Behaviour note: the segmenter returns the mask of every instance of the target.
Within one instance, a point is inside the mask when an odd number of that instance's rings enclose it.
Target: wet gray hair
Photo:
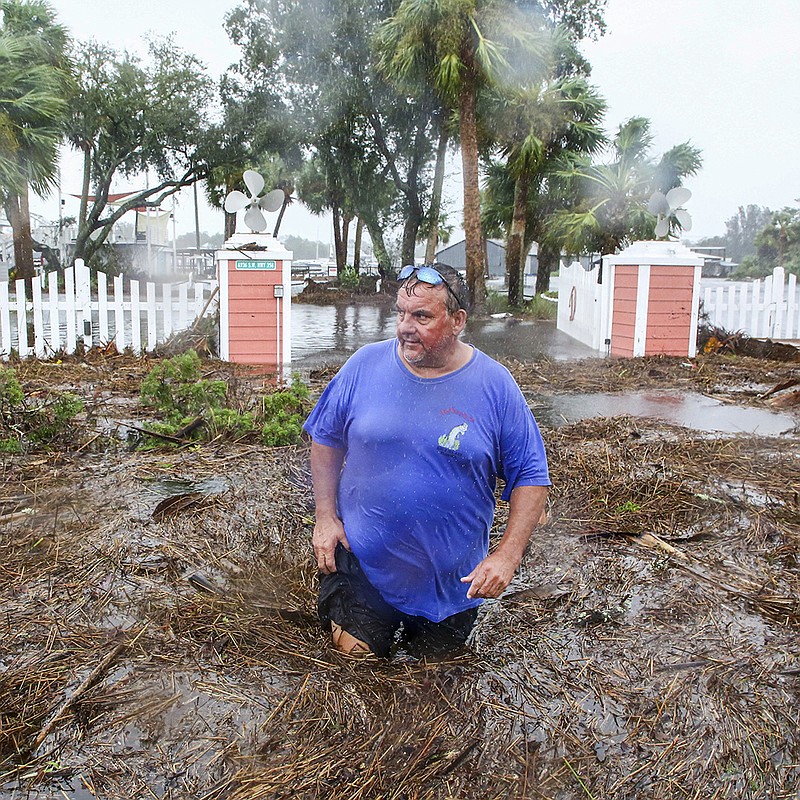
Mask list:
[[[446,310],[452,316],[461,309],[468,313],[470,309],[470,299],[468,287],[460,273],[452,266],[439,262],[421,265],[419,267],[431,267],[439,273],[449,288],[444,299]],[[427,282],[418,280],[415,273],[401,282],[401,288],[405,289],[408,295],[416,294],[415,289],[417,285],[422,284],[426,286],[431,286]]]

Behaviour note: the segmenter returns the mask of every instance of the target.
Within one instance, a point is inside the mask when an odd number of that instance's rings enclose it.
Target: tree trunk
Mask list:
[[[422,218],[422,212],[417,202],[410,202],[404,227],[401,251],[401,261],[402,265],[415,264],[415,254],[417,238]]]
[[[332,209],[333,217],[334,245],[337,268],[337,272],[342,273],[347,265],[347,244],[351,217],[344,213],[337,206]]]
[[[341,254],[341,258],[342,268],[345,269],[348,265],[348,244],[350,223],[353,217],[343,212],[342,217],[342,233],[340,243],[342,251]]]
[[[409,170],[408,179],[408,187],[405,193],[408,207],[405,220],[401,250],[401,261],[403,265],[416,263],[416,246],[419,235],[419,231],[423,220],[423,212],[420,200],[419,183],[419,167],[416,160]],[[419,133],[423,130],[420,126]]]
[[[546,292],[549,288],[550,276],[554,268],[558,266],[560,254],[557,249],[543,245],[540,241],[538,251],[538,269],[536,283],[536,295]]]
[[[336,259],[337,272],[343,268],[343,265],[341,261],[341,242],[340,211],[338,207],[334,206],[332,209],[332,221],[333,227],[334,249],[335,261]]]
[[[81,146],[84,152],[83,176],[82,185],[82,192],[79,210],[78,227],[79,232],[84,226],[86,221],[91,180],[91,146],[87,143],[83,143]]]
[[[365,225],[369,233],[373,248],[373,253],[378,263],[378,269],[380,274],[385,277],[390,272],[391,262],[385,243],[382,231],[375,220],[365,219]]]
[[[231,238],[236,231],[237,219],[237,213],[230,213],[226,211],[224,214],[224,235],[226,241]]]
[[[195,227],[195,246],[199,255],[200,245],[200,239],[199,214],[199,208],[197,188],[197,180],[193,184],[194,213]]]
[[[229,240],[236,232],[237,218],[237,214],[224,211],[224,231],[225,241]],[[236,185],[236,181],[229,176],[226,179],[226,196],[232,191],[233,191]]]
[[[446,156],[448,141],[448,136],[443,121],[438,144],[430,211],[430,226],[425,255],[425,263],[433,263],[438,245],[439,222]]]
[[[277,238],[285,211],[291,201],[291,192],[284,189],[284,199],[272,234],[273,238]]]
[[[466,65],[460,99],[460,113],[459,122],[461,143],[463,178],[465,249],[466,261],[467,283],[471,298],[473,314],[480,316],[485,314],[486,290],[484,276],[484,260],[482,250],[482,235],[481,231],[478,158],[476,102],[477,86],[471,54],[463,60]]]
[[[28,189],[26,185],[24,189],[20,194],[9,193],[5,207],[7,215],[12,228],[16,279],[26,279],[26,287],[30,287],[30,281],[35,275],[35,270],[33,258],[33,244],[28,203]]]
[[[508,288],[508,304],[512,307],[520,307],[524,301],[524,272],[527,253],[523,252],[524,248],[529,180],[527,173],[523,172],[516,180],[514,191],[514,201],[512,221],[507,243],[506,254],[506,265]]]
[[[363,218],[358,217],[357,222],[355,236],[354,253],[353,268],[357,276],[360,272],[360,265],[361,247],[364,224]]]
[[[59,252],[50,246],[32,239],[34,249],[42,254],[43,261],[47,263],[48,267],[53,271],[59,271],[62,267]]]

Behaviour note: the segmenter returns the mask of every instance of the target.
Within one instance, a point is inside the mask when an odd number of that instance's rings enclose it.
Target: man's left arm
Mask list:
[[[520,563],[526,547],[537,524],[543,516],[548,490],[548,486],[518,486],[512,490],[509,502],[509,517],[505,532],[495,550],[479,563],[471,573],[460,580],[464,583],[471,583],[467,593],[468,598],[496,598],[504,591],[510,582]]]

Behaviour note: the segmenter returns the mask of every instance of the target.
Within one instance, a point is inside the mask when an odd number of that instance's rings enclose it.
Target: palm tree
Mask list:
[[[615,253],[634,240],[653,238],[656,219],[647,209],[648,201],[655,191],[665,192],[680,185],[685,177],[696,174],[702,163],[701,152],[688,142],[675,146],[656,161],[650,157],[652,138],[649,119],[635,117],[622,124],[613,140],[614,160],[605,164],[592,164],[587,158],[573,168],[561,172],[561,177],[569,181],[575,181],[582,198],[579,209],[561,211],[554,215],[553,226],[568,251],[573,253],[586,252]],[[671,232],[681,231],[681,226],[677,220],[670,219]]]
[[[395,14],[380,27],[379,36],[383,68],[389,74],[401,78],[423,74],[445,107],[457,110],[463,174],[464,220],[467,280],[476,313],[483,313],[486,295],[480,213],[478,131],[478,94],[483,87],[499,85],[502,80],[519,82],[519,76],[514,70],[539,70],[544,47],[541,30],[509,0],[402,0]]]
[[[798,272],[797,256],[800,249],[800,209],[785,207],[779,211],[774,213],[771,220],[757,235],[755,239],[759,260],[772,269],[776,266],[788,268],[790,272]]]
[[[66,30],[55,22],[54,14],[48,4],[39,0],[2,0],[3,25],[0,31],[0,196],[13,230],[16,272],[18,278],[30,279],[34,276],[33,249],[28,202],[29,187],[40,196],[54,186],[58,165],[58,149],[62,138],[71,80],[70,65],[66,56],[67,40]]]
[[[489,189],[491,213],[483,218],[496,228],[502,227],[507,233],[506,261],[509,305],[518,306],[522,301],[522,282],[526,257],[534,240],[540,243],[540,264],[536,290],[546,291],[550,271],[547,253],[554,248],[557,261],[558,245],[550,242],[546,223],[552,212],[570,203],[567,187],[558,177],[558,171],[569,158],[596,152],[605,140],[599,124],[605,109],[605,102],[583,77],[564,77],[530,86],[515,94],[498,99],[499,106],[494,115],[500,122],[500,152],[506,164],[493,170]],[[504,195],[504,204],[496,202]],[[508,184],[504,191],[502,183]]]

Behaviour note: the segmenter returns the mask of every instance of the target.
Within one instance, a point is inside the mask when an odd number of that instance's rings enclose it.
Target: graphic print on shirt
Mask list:
[[[461,442],[459,437],[466,433],[469,427],[467,423],[463,423],[452,428],[450,432],[439,437],[438,442],[439,445],[444,448],[451,451],[457,451],[460,447]]]

